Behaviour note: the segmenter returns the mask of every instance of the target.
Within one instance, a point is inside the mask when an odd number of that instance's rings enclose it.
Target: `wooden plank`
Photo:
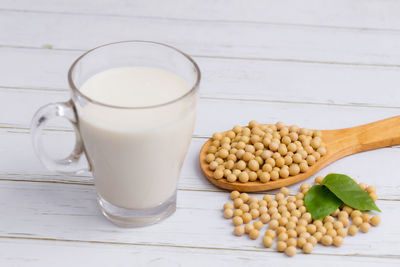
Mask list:
[[[168,1],[168,4],[157,0],[149,0],[144,2],[121,0],[105,0],[97,1],[94,5],[92,1],[66,0],[53,1],[47,0],[36,0],[33,6],[29,0],[3,0],[0,4],[0,8],[24,11],[40,11],[66,13],[93,14],[115,16],[144,17],[155,17],[175,19],[198,20],[213,20],[257,22],[291,24],[320,25],[338,27],[380,28],[391,29],[400,29],[400,23],[398,16],[400,9],[397,0],[366,0],[362,1],[358,0],[349,1],[343,0],[329,0],[325,1],[311,0],[300,1],[290,0],[275,1],[271,0],[257,1],[224,0],[220,1],[206,0],[200,2],[193,0],[180,0]]]
[[[266,263],[279,266],[290,263],[292,259],[286,258],[283,254],[267,251],[250,251],[215,249],[205,249],[178,247],[152,246],[140,245],[107,244],[36,240],[12,239],[0,239],[0,265],[5,266],[27,266],[31,267],[40,266],[78,266],[87,265],[102,267],[128,265],[156,267],[157,266],[187,266],[200,267],[211,264],[213,266],[262,266]],[[340,265],[387,266],[397,266],[400,260],[396,258],[372,257],[359,257],[355,255],[340,256],[315,254],[311,255],[299,254],[294,257],[296,263],[308,264],[306,266],[330,266],[334,267]]]
[[[210,58],[195,57],[202,71],[202,79],[200,93],[202,97],[225,98],[274,101],[297,102],[373,106],[400,106],[396,97],[400,80],[400,68],[322,64],[314,64],[295,62],[280,62]],[[68,86],[66,77],[70,64],[83,52],[77,51],[65,51],[41,49],[19,49],[2,47],[0,51],[0,56],[3,60],[0,66],[0,86],[4,87],[67,90]]]
[[[127,229],[119,228],[113,225],[102,216],[96,204],[96,197],[92,186],[43,183],[9,182],[3,180],[0,184],[0,209],[2,216],[0,223],[0,236],[5,237],[49,238],[54,239],[94,242],[103,242],[146,245],[155,245],[203,248],[215,248],[257,251],[275,251],[275,247],[268,249],[262,248],[261,239],[254,241],[245,236],[237,237],[232,234],[233,227],[230,220],[223,219],[221,207],[229,198],[229,193],[188,191],[178,191],[178,207],[177,212],[162,223],[143,228]],[[359,234],[353,237],[347,237],[341,248],[317,246],[314,250],[314,254],[333,255],[353,255],[373,257],[378,256],[393,258],[400,258],[400,249],[398,242],[400,235],[400,231],[397,225],[400,212],[398,201],[376,201],[382,212],[382,222],[380,227],[373,227],[368,234]]]
[[[168,43],[179,48],[192,55],[228,57],[242,57],[272,60],[292,60],[312,62],[341,63],[377,65],[390,65],[399,66],[400,59],[399,50],[400,36],[397,32],[354,29],[347,29],[308,27],[303,26],[237,22],[167,20],[163,19],[61,14],[20,12],[3,10],[0,13],[0,32],[9,32],[5,35],[0,35],[0,45],[4,46],[51,47],[59,49],[88,49],[101,44],[130,39],[150,40]]]
[[[199,106],[198,117],[194,136],[210,136],[215,131],[222,131],[230,128],[237,123],[243,125],[253,118],[262,122],[271,123],[281,120],[290,123],[295,123],[305,127],[325,129],[348,127],[392,116],[398,114],[398,109],[384,108],[370,108],[346,106],[313,105],[305,104],[269,103],[253,101],[229,101],[202,99]],[[61,101],[67,99],[67,92],[20,90],[11,90],[1,89],[0,94],[0,121],[4,128],[2,132],[3,137],[0,141],[4,157],[0,162],[1,178],[6,179],[18,179],[69,182],[79,182],[81,177],[71,177],[63,175],[55,175],[43,169],[33,154],[27,129],[32,115],[38,107],[50,102]],[[327,172],[340,172],[360,177],[364,181],[380,187],[379,192],[380,197],[391,199],[395,198],[399,199],[399,193],[395,190],[398,185],[397,179],[391,174],[395,172],[396,161],[400,149],[383,149],[354,156],[342,160],[327,168]],[[183,183],[180,188],[198,190],[216,190],[203,179],[198,167],[197,156],[204,139],[195,139],[190,150],[182,173]],[[66,156],[71,149],[73,142],[73,133],[49,132],[49,137],[45,137],[47,149],[57,157]],[[56,121],[52,126],[58,129],[68,127],[68,123]],[[365,162],[379,162],[379,164],[367,164],[367,169],[353,166],[365,166]],[[219,116],[221,107],[225,109],[227,115]],[[376,177],[384,175],[387,179],[378,179],[378,185]],[[88,176],[83,176],[83,182],[88,183]],[[16,126],[23,129],[12,128]],[[19,144],[16,148],[15,144]]]
[[[18,132],[8,129],[2,129],[0,132],[0,180],[35,181],[66,183],[93,184],[90,173],[82,175],[73,175],[57,174],[47,170],[42,166],[33,151],[29,134],[25,131]],[[385,199],[400,200],[400,193],[398,189],[400,186],[400,181],[395,175],[398,158],[400,158],[400,148],[387,148],[364,153],[353,155],[332,164],[321,171],[318,175],[325,175],[332,172],[349,174],[350,176],[368,184],[372,184],[376,186],[379,199]],[[193,138],[183,166],[178,189],[185,190],[222,191],[208,182],[202,174],[198,164],[198,153],[205,140],[201,138]],[[60,158],[66,155],[71,151],[74,138],[73,133],[53,131],[45,134],[44,139],[47,151],[56,157]],[[311,176],[307,181],[312,183],[315,176]],[[293,185],[289,187],[295,189],[299,185]]]
[[[209,136],[216,131],[224,131],[231,128],[235,125],[246,125],[250,120],[254,119],[264,123],[274,123],[278,121],[283,121],[288,124],[297,124],[303,127],[319,129],[330,129],[350,127],[397,115],[399,110],[398,108],[365,107],[351,106],[341,106],[317,104],[297,103],[233,100],[215,99],[204,98],[199,100],[198,113],[194,136]],[[70,94],[66,91],[53,91],[13,90],[0,88],[0,124],[4,126],[9,125],[19,127],[29,127],[31,118],[38,108],[48,103],[68,100]],[[60,121],[56,121],[50,124],[54,127],[63,128],[69,125],[65,122]]]

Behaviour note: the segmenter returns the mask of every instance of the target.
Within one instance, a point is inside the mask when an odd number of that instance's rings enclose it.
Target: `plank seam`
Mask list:
[[[160,247],[186,249],[212,250],[225,251],[253,252],[257,252],[275,254],[283,254],[277,251],[268,251],[270,250],[254,247],[253,250],[246,249],[232,248],[210,247],[194,246],[190,246],[167,244],[134,243],[124,242],[117,242],[89,240],[83,240],[63,239],[43,237],[31,237],[9,236],[0,236],[0,239],[30,240],[43,241],[78,243],[96,244],[111,245],[137,246]],[[369,254],[365,255],[359,254],[333,254],[321,253],[313,252],[314,255],[327,256],[351,257],[374,258],[400,259],[400,255],[375,255]]]
[[[303,28],[331,29],[335,30],[358,31],[388,32],[399,33],[400,29],[371,27],[355,27],[332,25],[316,24],[294,23],[275,22],[263,21],[235,20],[207,19],[194,19],[182,18],[170,17],[148,16],[130,15],[120,14],[98,13],[81,12],[61,11],[31,10],[16,9],[6,8],[0,8],[0,12],[30,13],[37,14],[52,14],[63,15],[84,16],[103,17],[126,18],[149,20],[174,21],[193,22],[215,23],[232,24],[258,24],[274,26],[294,27]]]
[[[286,62],[295,63],[318,64],[334,65],[357,66],[374,67],[395,68],[399,68],[400,64],[387,64],[371,63],[335,61],[325,61],[311,60],[301,59],[279,58],[253,57],[241,57],[227,56],[207,55],[203,55],[189,54],[194,58],[206,58],[217,59],[240,60],[258,61],[275,62]],[[26,49],[41,50],[53,50],[57,51],[80,52],[85,52],[89,49],[65,48],[61,47],[57,48],[52,47],[52,48],[43,47],[27,46],[21,46],[9,44],[0,44],[0,48]]]
[[[32,180],[26,179],[4,178],[0,178],[0,182],[8,182],[35,183],[56,184],[76,185],[85,186],[94,186],[94,184],[89,182],[86,183],[69,181],[44,180]],[[203,192],[222,193],[226,193],[229,191],[217,189],[202,189],[180,188],[176,189],[179,191],[188,192]],[[400,199],[378,198],[378,200],[382,201],[395,202],[400,202]],[[265,193],[270,191],[263,191],[261,192],[257,192],[257,194],[260,194]],[[291,196],[295,196],[295,194],[288,194]],[[83,178],[91,178],[86,176]],[[25,174],[20,174],[23,175]]]
[[[301,101],[296,101],[278,100],[280,99],[274,100],[265,99],[245,98],[223,97],[219,97],[211,96],[204,94],[205,95],[200,95],[200,99],[210,100],[225,101],[253,102],[268,103],[292,104],[295,105],[312,105],[333,106],[346,107],[367,108],[371,108],[394,109],[400,109],[400,106],[386,106],[367,103],[333,103],[323,102]],[[20,91],[25,90],[33,91],[56,92],[67,92],[70,90],[67,88],[49,88],[51,87],[43,88],[28,87],[8,86],[1,86],[0,84],[0,89]]]

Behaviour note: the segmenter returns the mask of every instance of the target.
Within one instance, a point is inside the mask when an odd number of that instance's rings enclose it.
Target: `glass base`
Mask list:
[[[135,227],[140,227],[153,224],[158,222],[168,217],[175,212],[176,208],[176,191],[168,200],[156,207],[148,209],[129,209],[118,207],[110,203],[98,195],[98,201],[101,210],[104,216],[109,220],[116,225],[120,227],[130,228]]]

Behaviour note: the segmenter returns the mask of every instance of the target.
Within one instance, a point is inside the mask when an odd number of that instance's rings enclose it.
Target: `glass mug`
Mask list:
[[[34,149],[41,162],[49,169],[61,173],[75,174],[85,171],[92,171],[101,211],[110,221],[119,226],[126,227],[141,226],[154,223],[171,215],[176,209],[176,193],[178,180],[184,159],[190,143],[195,121],[198,89],[200,80],[200,70],[192,58],[175,48],[161,43],[141,41],[125,41],[100,46],[85,53],[74,62],[69,71],[68,78],[71,89],[71,99],[64,103],[49,104],[39,109],[32,120],[31,130]],[[157,68],[173,73],[186,81],[189,86],[183,95],[165,103],[143,106],[121,106],[102,103],[85,95],[80,89],[85,82],[94,75],[103,71],[121,67],[133,67],[135,66]],[[52,159],[44,150],[41,137],[42,131],[49,120],[57,117],[65,118],[72,124],[76,135],[76,144],[70,156],[61,160]]]

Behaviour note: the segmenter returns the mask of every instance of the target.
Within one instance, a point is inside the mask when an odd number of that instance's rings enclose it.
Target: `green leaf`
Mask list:
[[[323,218],[329,215],[335,211],[343,202],[338,198],[327,188],[323,186],[319,185],[313,185],[308,191],[305,196],[305,203],[306,209],[310,212],[312,216],[315,220]]]
[[[328,175],[323,179],[322,184],[325,186],[341,200],[347,205],[355,209],[358,209],[362,211],[370,210],[381,211],[376,205],[373,199],[364,191],[360,187],[353,179],[346,175],[333,173]]]

